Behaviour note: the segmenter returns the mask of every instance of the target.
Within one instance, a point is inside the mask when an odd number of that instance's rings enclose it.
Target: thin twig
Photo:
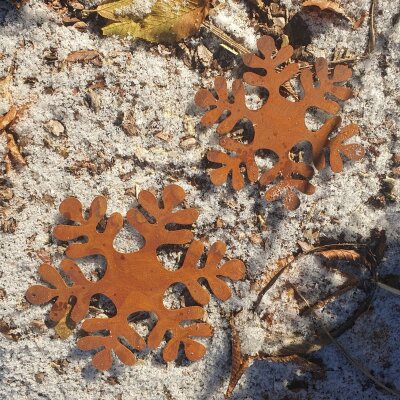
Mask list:
[[[327,295],[327,296],[313,304],[309,307],[304,307],[299,310],[299,315],[302,316],[307,314],[313,310],[317,309],[321,309],[332,300],[347,292],[352,289],[356,288],[359,284],[360,282],[357,280],[351,280],[342,285],[338,290]]]
[[[214,34],[223,41],[230,47],[235,50],[240,54],[247,54],[251,52],[245,47],[240,44],[234,40],[222,30],[217,27],[208,21],[204,21],[202,25],[204,27]]]

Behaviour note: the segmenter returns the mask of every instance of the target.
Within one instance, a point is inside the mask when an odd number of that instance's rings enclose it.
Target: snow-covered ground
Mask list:
[[[188,66],[173,48],[100,36],[96,33],[63,26],[58,14],[38,0],[32,0],[19,11],[3,0],[0,4],[0,78],[6,75],[15,58],[15,68],[9,90],[11,95],[0,99],[0,116],[9,110],[12,101],[19,107],[30,104],[15,129],[28,166],[11,172],[6,183],[13,191],[13,199],[3,203],[2,214],[17,221],[15,233],[0,233],[0,317],[13,336],[0,334],[0,390],[4,399],[222,399],[229,379],[230,365],[230,333],[227,316],[233,311],[242,311],[237,326],[247,353],[268,349],[266,338],[271,337],[273,348],[287,341],[293,328],[278,323],[266,334],[251,310],[257,294],[250,289],[256,280],[274,268],[275,262],[297,250],[299,240],[314,244],[325,240],[366,241],[372,229],[387,230],[388,248],[380,269],[381,275],[399,275],[400,255],[399,185],[393,172],[395,154],[400,158],[399,106],[400,102],[400,1],[378,1],[376,13],[377,40],[375,52],[356,64],[350,82],[356,96],[345,103],[341,114],[344,124],[356,123],[361,127],[360,141],[366,147],[366,157],[358,163],[347,162],[342,173],[320,172],[312,179],[318,191],[312,196],[304,196],[297,211],[285,211],[279,203],[267,203],[256,185],[247,185],[241,192],[234,192],[229,186],[213,187],[209,181],[204,160],[207,150],[217,147],[218,139],[214,128],[206,129],[200,126],[202,111],[194,105],[195,94],[200,87],[210,87],[214,76],[236,77],[241,60],[230,55],[224,69],[207,68],[203,71]],[[213,337],[204,341],[208,349],[203,359],[194,363],[183,361],[166,364],[161,360],[161,349],[141,354],[138,365],[127,367],[116,361],[108,372],[97,372],[90,364],[90,354],[76,349],[77,332],[64,341],[56,338],[53,330],[42,325],[50,306],[29,306],[24,297],[26,289],[40,280],[37,271],[44,254],[49,254],[57,267],[63,256],[66,244],[55,241],[50,232],[60,220],[57,207],[67,196],[76,196],[87,206],[100,193],[108,198],[108,211],[125,213],[138,203],[134,194],[145,188],[159,192],[168,183],[177,183],[187,191],[187,205],[199,209],[200,217],[194,229],[195,237],[203,239],[208,245],[219,239],[227,242],[228,256],[244,260],[247,270],[246,279],[230,285],[235,289],[232,298],[224,304],[213,298],[206,308],[208,321],[215,328]],[[317,380],[294,364],[256,362],[241,379],[234,393],[233,399],[392,399],[351,366],[332,344],[311,355],[325,365],[326,377]],[[353,327],[339,338],[352,355],[385,384],[400,387],[400,351],[399,346],[400,298],[378,289],[369,311],[361,316]],[[356,54],[363,54],[368,43],[368,20],[356,31],[345,19],[312,11],[301,15],[311,34],[311,49],[331,59],[335,48],[345,48]],[[226,0],[211,19],[218,26],[246,46],[254,49],[257,36],[244,1]],[[293,298],[279,291],[280,285],[262,305],[272,310],[275,321],[285,321],[293,309]],[[311,259],[298,274],[310,293],[325,276],[318,263]],[[84,49],[96,50],[100,53],[101,65],[64,62],[70,52]],[[141,246],[142,238],[125,228],[116,239],[115,246],[121,251],[131,251]],[[213,52],[221,51],[217,40],[203,29],[198,36],[189,40],[191,49],[203,44]],[[369,0],[342,1],[348,13],[358,16],[371,5]],[[88,277],[102,262],[94,259],[81,264]],[[159,255],[164,262],[174,264],[181,257],[178,251]],[[0,136],[0,160],[5,157],[6,136]],[[289,10],[299,10],[299,1],[284,0]],[[341,302],[344,314],[352,305],[352,297]],[[63,127],[57,134],[50,121],[59,121]],[[4,172],[4,162],[0,161],[0,173]],[[135,129],[126,129],[127,121]]]

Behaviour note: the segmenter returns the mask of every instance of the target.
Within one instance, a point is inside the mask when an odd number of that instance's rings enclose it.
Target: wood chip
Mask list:
[[[211,51],[209,51],[207,47],[201,44],[197,47],[197,55],[198,59],[201,63],[203,66],[207,67],[211,65],[213,59],[213,55]]]
[[[46,375],[45,374],[44,372],[37,372],[39,373],[35,373],[35,381],[40,384],[43,383],[44,380]]]
[[[154,135],[154,136],[166,142],[169,142],[172,138],[172,137],[171,133],[162,131],[159,132]]]
[[[12,188],[6,187],[0,187],[0,201],[9,201],[13,198],[14,194]]]
[[[6,220],[4,220],[0,219],[0,231],[4,232],[5,233],[15,233],[17,224],[15,219],[14,218],[10,218]]]
[[[137,136],[138,132],[138,127],[137,129],[135,117],[132,111],[129,111],[124,115],[122,123],[122,128],[126,135],[131,136]]]
[[[44,124],[44,129],[49,133],[56,137],[58,137],[62,135],[65,131],[65,128],[62,123],[56,120],[50,120]]]
[[[52,264],[52,258],[50,254],[46,249],[42,248],[35,252],[37,256],[42,263],[48,264]]]
[[[85,99],[89,107],[96,113],[97,113],[100,111],[101,105],[101,99],[99,94],[93,90],[89,89],[86,95]]]
[[[188,150],[194,148],[197,144],[197,142],[195,138],[193,137],[185,137],[187,138],[183,138],[180,142],[180,147],[183,149]]]

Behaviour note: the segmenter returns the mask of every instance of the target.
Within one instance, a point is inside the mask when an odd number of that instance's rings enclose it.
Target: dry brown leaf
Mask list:
[[[120,0],[118,1],[104,4],[97,7],[96,11],[102,16],[112,22],[101,30],[104,35],[130,36],[152,42],[175,42],[183,39],[197,32],[208,14],[209,6],[209,0],[158,0],[153,7],[150,14],[146,15],[142,20],[138,20],[135,16],[129,13],[129,6],[135,2],[131,0]]]
[[[325,258],[329,260],[334,260],[353,261],[351,262],[359,261],[362,259],[361,254],[354,250],[344,249],[330,249],[332,250],[327,250],[316,253],[321,255]]]
[[[303,1],[302,6],[305,7],[318,7],[321,11],[327,10],[335,12],[335,13],[340,15],[349,20],[352,21],[352,19],[348,16],[344,10],[339,4],[334,1],[326,0],[305,0],[307,1]]]
[[[13,161],[14,162],[18,165],[22,166],[26,165],[26,162],[23,156],[20,152],[19,148],[16,142],[15,141],[14,137],[11,133],[7,133],[7,148],[8,152],[9,162]]]
[[[297,243],[303,252],[307,252],[312,250],[314,247],[310,244],[307,242],[299,240]]]
[[[70,63],[78,62],[85,63],[90,63],[96,66],[101,66],[102,64],[101,55],[98,51],[94,50],[78,50],[80,51],[76,51],[69,53],[65,60],[65,62]]]
[[[0,117],[0,132],[13,122],[17,115],[17,108],[14,106],[12,106],[8,112],[4,115]]]

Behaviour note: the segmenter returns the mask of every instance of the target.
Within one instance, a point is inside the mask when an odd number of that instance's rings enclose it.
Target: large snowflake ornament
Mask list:
[[[106,213],[106,201],[104,197],[98,197],[92,202],[87,219],[83,214],[81,202],[75,198],[68,198],[61,203],[60,212],[73,224],[57,226],[54,231],[55,238],[68,241],[84,238],[84,242],[70,244],[66,251],[68,258],[61,262],[61,271],[68,279],[68,284],[53,266],[42,264],[39,271],[43,280],[49,283],[52,287],[37,285],[30,287],[26,295],[28,301],[34,304],[43,304],[56,299],[50,312],[50,319],[56,322],[65,316],[67,309],[72,305],[70,317],[76,324],[87,316],[92,295],[102,294],[111,299],[116,309],[116,314],[109,318],[91,318],[84,321],[81,328],[88,333],[107,331],[108,335],[89,335],[78,339],[77,346],[83,350],[101,349],[93,356],[93,365],[100,370],[110,369],[113,351],[124,364],[131,365],[137,361],[133,350],[142,350],[147,347],[153,349],[158,347],[168,331],[171,337],[163,350],[164,361],[171,361],[176,359],[180,345],[183,344],[186,357],[192,361],[199,359],[205,354],[205,346],[192,338],[212,336],[212,329],[208,323],[199,321],[204,317],[204,309],[200,306],[191,306],[174,309],[167,308],[162,301],[169,287],[176,283],[183,283],[197,304],[206,305],[211,298],[200,280],[206,280],[215,296],[225,302],[231,295],[231,289],[221,277],[238,280],[243,278],[245,271],[244,264],[239,260],[231,260],[218,267],[224,257],[226,249],[224,242],[218,241],[211,246],[204,266],[199,269],[198,264],[205,248],[200,241],[192,241],[193,233],[182,226],[194,224],[198,217],[198,212],[192,208],[174,210],[186,198],[183,189],[175,184],[165,188],[162,194],[162,207],[150,191],[141,191],[138,200],[142,210],[136,208],[128,211],[127,220],[146,240],[144,246],[136,252],[124,253],[117,251],[113,245],[114,239],[123,226],[123,216],[114,212],[108,219],[104,230],[100,229]],[[157,249],[164,244],[185,244],[190,242],[182,267],[174,271],[164,268],[157,256]],[[101,254],[106,259],[107,267],[104,276],[97,281],[89,281],[72,259]],[[142,311],[151,313],[157,317],[156,324],[147,337],[147,343],[128,321],[130,315]]]
[[[202,88],[196,95],[196,105],[209,109],[201,120],[206,127],[218,123],[217,132],[222,136],[219,143],[229,154],[219,151],[208,151],[208,160],[223,165],[211,172],[211,180],[216,185],[221,185],[227,181],[228,175],[232,173],[232,185],[235,190],[241,189],[245,183],[240,167],[245,166],[249,182],[258,182],[262,185],[274,184],[265,193],[266,200],[277,200],[284,194],[284,205],[291,210],[297,208],[300,202],[296,190],[308,194],[314,193],[315,187],[309,182],[314,173],[313,163],[317,170],[325,168],[325,148],[330,150],[330,165],[333,172],[341,172],[343,167],[342,154],[352,160],[360,160],[364,155],[364,148],[358,144],[345,144],[344,142],[358,133],[358,125],[351,124],[343,128],[334,138],[329,135],[339,126],[341,119],[336,115],[341,107],[339,102],[349,99],[353,93],[350,88],[341,85],[351,77],[352,73],[350,67],[338,65],[330,72],[327,61],[322,58],[317,59],[314,66],[315,74],[309,69],[300,70],[298,64],[289,62],[293,52],[292,46],[285,46],[278,51],[272,38],[266,35],[258,40],[257,45],[261,55],[247,54],[243,56],[244,64],[255,71],[246,72],[243,77],[244,83],[264,89],[269,93],[264,104],[258,109],[251,109],[246,106],[246,95],[242,80],[234,80],[232,88],[232,93],[230,97],[225,78],[219,76],[215,80],[215,93]],[[311,109],[321,109],[330,116],[319,129],[314,131],[307,128],[305,120],[306,113]],[[248,144],[231,137],[240,121],[251,121],[254,131],[254,138]],[[263,151],[271,151],[279,158],[272,168],[261,173],[255,159]],[[308,142],[312,145],[312,164],[293,158],[293,148],[303,142]],[[283,95],[282,86],[299,76],[303,94],[299,98],[289,99]]]

